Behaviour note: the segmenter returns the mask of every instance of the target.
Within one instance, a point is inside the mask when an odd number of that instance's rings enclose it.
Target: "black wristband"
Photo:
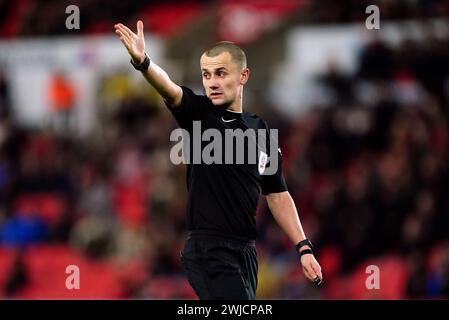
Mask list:
[[[299,252],[300,257],[301,257],[306,254],[312,254],[313,256],[313,251],[310,249],[305,249]]]
[[[296,250],[299,252],[301,247],[306,246],[306,245],[310,247],[311,250],[313,250],[313,248],[312,244],[310,240],[306,238],[306,239],[303,240],[299,242],[295,245]]]
[[[132,65],[136,70],[140,71],[144,71],[148,70],[148,69],[150,65],[150,61],[149,57],[145,52],[145,58],[143,62],[137,65],[133,63],[132,58],[131,61],[130,61]]]

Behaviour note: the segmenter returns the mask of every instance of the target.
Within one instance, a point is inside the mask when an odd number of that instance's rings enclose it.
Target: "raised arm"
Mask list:
[[[149,68],[142,72],[143,75],[150,84],[154,87],[167,103],[175,107],[180,106],[183,92],[180,86],[179,86],[173,82],[164,70],[152,61],[151,62]],[[121,41],[127,50],[131,57],[133,64],[138,65],[144,61],[145,57],[145,44],[143,30],[143,23],[140,19],[137,23],[137,35],[131,29],[120,23],[114,25],[116,34],[119,35]]]

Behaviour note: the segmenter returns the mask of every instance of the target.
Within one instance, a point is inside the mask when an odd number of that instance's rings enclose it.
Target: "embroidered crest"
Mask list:
[[[266,153],[262,151],[260,151],[260,153],[258,167],[259,174],[261,174],[262,175],[265,170],[265,169],[267,162],[268,157]]]

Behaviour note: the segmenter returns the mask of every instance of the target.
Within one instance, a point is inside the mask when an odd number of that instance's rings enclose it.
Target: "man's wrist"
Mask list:
[[[142,62],[140,63],[135,63],[133,59],[132,58],[130,62],[134,68],[139,71],[146,71],[149,67],[151,62],[147,53],[144,53],[144,58]]]
[[[301,253],[301,251],[306,250],[311,251],[309,252],[313,254],[313,246],[310,240],[306,238],[306,239],[299,241],[295,246],[295,248],[298,253]]]
[[[136,65],[140,65],[145,59],[146,54],[145,54],[141,57],[136,58],[139,60],[136,61],[134,57],[131,57],[131,60],[132,64]]]
[[[307,248],[308,249],[301,249],[299,252],[300,257],[301,257],[306,254],[312,254],[313,256],[313,252],[312,250]]]

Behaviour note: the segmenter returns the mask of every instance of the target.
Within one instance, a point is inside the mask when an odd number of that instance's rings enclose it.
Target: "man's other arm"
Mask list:
[[[306,238],[293,200],[288,190],[283,192],[273,193],[268,194],[266,197],[268,205],[273,216],[277,223],[288,236],[294,245]],[[305,276],[309,279],[313,281],[317,276],[322,278],[322,274],[320,266],[312,254],[304,254],[301,258],[301,263]],[[300,250],[311,249],[307,246],[303,246]]]

